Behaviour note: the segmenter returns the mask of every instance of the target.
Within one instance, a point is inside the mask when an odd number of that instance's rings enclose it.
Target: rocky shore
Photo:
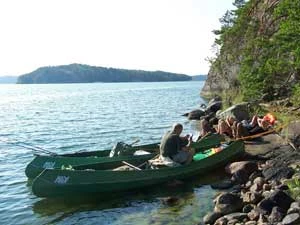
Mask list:
[[[259,138],[255,140],[245,142],[246,150],[246,156],[240,161],[232,163],[226,166],[226,170],[231,176],[231,181],[226,181],[226,185],[222,184],[211,186],[220,190],[220,194],[214,200],[215,206],[213,212],[207,214],[199,224],[230,225],[292,225],[300,224],[300,146],[300,121],[294,121],[282,130],[280,134],[270,134]],[[294,181],[298,182],[292,190],[292,185]],[[229,188],[224,191],[224,187]]]

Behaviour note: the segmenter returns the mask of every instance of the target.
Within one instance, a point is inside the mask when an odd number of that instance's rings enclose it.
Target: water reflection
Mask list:
[[[88,222],[90,224],[96,223],[97,224],[153,224],[157,225],[166,224],[178,224],[179,219],[181,224],[189,224],[199,222],[201,217],[208,211],[212,209],[212,200],[218,191],[211,188],[209,184],[217,182],[224,178],[223,170],[215,170],[218,172],[213,172],[206,176],[198,177],[182,182],[178,181],[154,186],[141,190],[131,192],[89,196],[76,196],[70,198],[43,199],[34,203],[33,208],[34,213],[43,218],[46,223],[54,223],[63,224],[70,223],[83,224]]]
[[[175,121],[184,124],[184,133],[193,133],[196,137],[197,131],[196,127],[181,115],[198,107],[204,100],[199,97],[199,92],[204,82],[162,82],[160,83],[111,83],[77,84],[1,85],[0,92],[0,115],[1,119],[0,136],[12,140],[21,141],[59,153],[73,152],[85,149],[90,151],[102,149],[109,149],[119,141],[128,143],[140,138],[140,145],[160,141],[162,136]],[[24,185],[27,179],[24,173],[25,167],[33,158],[31,151],[17,146],[0,143],[0,216],[2,224],[45,224],[49,223],[70,224],[149,224],[162,218],[164,213],[170,213],[177,210],[176,207],[185,201],[179,201],[172,207],[163,203],[160,198],[147,193],[136,194],[103,200],[97,198],[83,199],[83,201],[51,200],[40,200],[31,193],[31,187]],[[190,198],[184,195],[182,199],[189,199],[202,207],[205,201],[213,193],[208,185],[200,187],[196,185],[191,193],[197,196]],[[194,213],[199,217],[199,206],[186,210]],[[172,219],[181,218],[177,211],[178,216]]]

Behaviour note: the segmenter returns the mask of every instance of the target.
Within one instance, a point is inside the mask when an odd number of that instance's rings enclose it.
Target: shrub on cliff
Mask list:
[[[241,0],[234,2],[238,9],[229,11],[221,19],[222,26],[220,30],[213,32],[218,35],[215,43],[220,46],[220,50],[216,58],[212,64],[213,67],[221,67],[217,70],[225,77],[228,76],[228,70],[224,72],[224,66],[229,65],[238,65],[238,69],[230,72],[237,72],[236,77],[242,91],[243,100],[251,100],[261,98],[267,94],[270,96],[270,100],[280,97],[278,94],[289,96],[291,94],[289,91],[284,93],[280,92],[283,86],[288,86],[287,90],[291,90],[294,85],[300,80],[300,46],[299,42],[300,38],[300,0],[271,0],[267,1],[259,0],[251,0],[246,2]]]
[[[300,106],[300,84],[298,84],[294,86],[293,90],[293,94],[291,99],[292,103],[296,106]]]

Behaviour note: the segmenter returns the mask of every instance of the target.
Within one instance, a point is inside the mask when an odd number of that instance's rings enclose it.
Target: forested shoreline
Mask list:
[[[19,76],[17,83],[22,84],[28,84],[51,83],[81,83],[104,82],[152,82],[175,81],[188,81],[192,80],[192,77],[184,74],[180,74],[160,71],[155,71],[133,70],[99,67],[79,64],[72,64],[68,65],[57,66],[47,67],[42,67],[30,73]]]

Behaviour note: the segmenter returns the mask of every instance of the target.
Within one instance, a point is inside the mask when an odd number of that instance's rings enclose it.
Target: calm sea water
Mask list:
[[[107,199],[98,198],[77,200],[71,199],[56,200],[36,198],[31,192],[31,188],[24,173],[25,166],[33,159],[32,151],[14,145],[6,144],[3,140],[22,142],[41,147],[57,153],[70,152],[81,150],[94,150],[109,149],[120,140],[129,143],[139,139],[139,144],[158,142],[163,134],[175,122],[181,122],[184,126],[184,132],[197,135],[197,123],[188,121],[182,114],[197,107],[205,101],[198,96],[204,82],[169,82],[165,83],[112,83],[72,84],[30,85],[0,85],[0,116],[1,120],[0,133],[0,184],[0,224],[155,224],[159,225],[172,224],[194,224],[199,222],[201,217],[212,208],[211,200],[216,193],[207,184],[219,179],[218,175],[206,177],[197,177],[178,188],[160,187],[154,190],[141,191],[125,196],[112,196]],[[168,196],[175,196],[178,200],[173,205],[166,204],[163,199]]]

